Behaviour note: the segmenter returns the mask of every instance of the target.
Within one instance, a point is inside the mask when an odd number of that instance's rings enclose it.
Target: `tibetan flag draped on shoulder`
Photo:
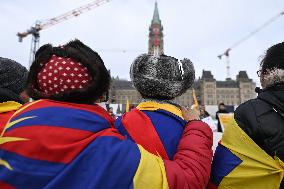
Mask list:
[[[143,146],[147,150],[152,153],[160,156],[165,159],[172,159],[175,153],[186,122],[182,116],[181,110],[177,107],[173,105],[169,104],[164,104],[152,101],[147,101],[139,104],[137,108],[133,109],[129,112],[118,118],[115,123],[115,127],[119,130],[120,133],[130,138],[137,143]]]
[[[113,188],[122,189],[126,188],[133,189],[151,188],[166,189],[168,188],[165,166],[162,159],[148,152],[141,147],[121,136],[113,126],[113,118],[102,108],[96,105],[88,105],[59,102],[48,100],[40,100],[31,103],[23,107],[14,114],[6,125],[0,137],[0,188],[31,189],[46,188],[44,189],[63,188],[73,189],[84,188],[100,188],[109,189]]]
[[[260,148],[239,126],[238,126],[232,115],[230,119],[226,117],[223,122],[225,129],[222,139],[217,148],[213,158],[211,177],[208,187],[210,189],[228,189],[226,188],[235,189],[279,189],[284,173],[284,165],[278,157],[273,158]],[[222,116],[220,116],[220,120],[222,123]]]

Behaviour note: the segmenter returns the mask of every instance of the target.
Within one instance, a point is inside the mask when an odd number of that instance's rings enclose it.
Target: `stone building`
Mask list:
[[[142,97],[141,96],[138,92],[133,86],[131,82],[132,81],[122,80],[117,77],[118,78],[112,78],[111,88],[109,93],[110,103],[126,104],[127,98],[131,104],[137,104],[141,101]]]
[[[256,84],[250,79],[245,71],[240,71],[235,80],[229,78],[224,81],[216,81],[211,72],[212,71],[207,71],[203,70],[201,78],[198,79],[195,86],[197,93],[200,102],[209,105],[216,105],[222,102],[228,105],[238,105],[250,99],[255,98],[255,91]]]
[[[224,80],[226,81],[217,81],[212,74],[211,71],[207,71],[203,70],[202,75],[199,79],[195,81],[193,88],[195,89],[195,93],[197,97],[199,104],[212,105],[217,105],[222,102],[228,105],[232,105],[236,106],[250,99],[255,98],[256,94],[254,90],[256,85],[247,75],[246,71],[240,71],[235,80],[229,79]],[[142,97],[132,85],[131,81],[121,80],[117,78],[112,78],[112,85],[110,95],[111,102],[114,103],[125,104],[127,99],[128,99],[131,104],[136,105],[141,101]],[[178,103],[184,106],[192,106],[193,100],[192,89],[188,89],[186,93],[175,99]]]

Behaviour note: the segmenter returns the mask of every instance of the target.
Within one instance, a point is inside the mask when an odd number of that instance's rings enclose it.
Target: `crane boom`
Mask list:
[[[27,30],[24,32],[18,32],[17,35],[19,38],[19,42],[22,42],[23,38],[27,37],[28,35],[32,35],[32,40],[30,56],[30,64],[34,59],[35,53],[39,45],[39,40],[40,36],[39,32],[44,29],[48,28],[54,25],[58,24],[62,22],[78,16],[93,9],[102,5],[109,2],[111,0],[96,0],[94,1],[89,3],[78,8],[74,9],[59,16],[49,19],[42,21],[36,21],[35,25],[31,27]]]
[[[247,40],[251,37],[259,32],[266,27],[272,23],[276,20],[283,15],[284,15],[284,12],[282,12],[278,14],[271,18],[263,24],[245,36],[236,42],[234,43],[227,49],[222,54],[218,55],[218,58],[222,59],[222,56],[229,56],[229,52],[233,49],[241,44]]]
[[[255,29],[239,40],[234,43],[221,54],[217,56],[221,60],[224,55],[226,58],[227,78],[230,78],[230,65],[229,61],[230,51],[238,46],[249,39],[250,38],[275,21],[280,17],[284,15],[284,12],[280,12],[280,13],[274,16],[268,20],[263,24]]]
[[[64,21],[80,15],[102,5],[109,2],[111,0],[97,0],[93,2],[92,2],[80,7],[70,11],[66,13],[56,17],[50,19],[40,25],[40,29],[45,29],[54,25],[60,23]]]

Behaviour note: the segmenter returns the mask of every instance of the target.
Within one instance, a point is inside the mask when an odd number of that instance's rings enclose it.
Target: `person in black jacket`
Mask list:
[[[260,64],[261,68],[257,73],[260,78],[262,89],[255,89],[259,93],[257,98],[248,101],[240,105],[236,110],[234,116],[238,124],[254,141],[260,147],[268,154],[273,157],[276,156],[284,162],[284,41],[269,48]],[[280,188],[284,188],[284,184],[283,180]]]
[[[228,110],[227,112],[226,107],[224,103],[220,103],[218,106],[218,111],[216,112],[216,116],[215,117],[218,121],[217,129],[218,127],[217,131],[219,132],[223,132],[223,130],[221,126],[221,124],[219,118],[219,113],[228,113]]]
[[[199,106],[199,108],[200,116],[199,114],[200,119],[202,119],[210,116],[210,114],[206,111],[205,106],[204,104],[203,104]]]

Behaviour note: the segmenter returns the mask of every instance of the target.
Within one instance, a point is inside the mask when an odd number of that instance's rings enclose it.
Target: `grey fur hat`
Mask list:
[[[157,56],[145,54],[142,54],[135,59],[131,66],[130,70],[130,74],[132,82],[135,87],[140,93],[144,98],[151,98],[165,100],[169,100],[179,96],[186,92],[192,85],[194,81],[195,77],[195,72],[194,67],[192,63],[189,59],[186,59],[179,61],[176,58],[164,55]]]
[[[0,57],[0,88],[3,89],[8,90],[12,92],[17,95],[24,91],[28,75],[28,70],[23,66],[15,61],[5,58]]]

